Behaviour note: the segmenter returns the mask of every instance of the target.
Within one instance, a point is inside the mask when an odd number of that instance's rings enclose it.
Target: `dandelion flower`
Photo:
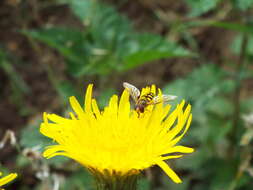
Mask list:
[[[102,111],[98,108],[96,100],[92,98],[92,89],[93,85],[90,84],[87,89],[83,108],[74,97],[70,97],[70,103],[75,114],[70,113],[70,118],[64,118],[57,115],[44,113],[44,121],[41,125],[40,132],[44,135],[54,140],[57,144],[47,147],[43,154],[46,158],[50,158],[60,155],[74,159],[85,167],[94,174],[97,178],[118,177],[134,176],[143,170],[155,165],[157,165],[176,183],[182,183],[177,174],[171,169],[165,161],[171,159],[182,157],[184,153],[190,153],[194,150],[188,147],[177,145],[181,138],[184,136],[190,125],[192,118],[190,105],[185,106],[185,101],[182,101],[174,110],[170,112],[171,105],[165,106],[161,103],[154,106],[149,106],[141,116],[133,109],[131,109],[128,90],[124,90],[119,100],[117,95],[112,96],[107,107]],[[155,85],[142,89],[142,94],[155,90]],[[161,89],[159,93],[161,96]]]
[[[4,177],[0,178],[0,190],[2,190],[1,187],[6,184],[13,180],[17,177],[17,174],[16,173],[12,173]],[[2,174],[0,171],[0,176],[2,176]]]

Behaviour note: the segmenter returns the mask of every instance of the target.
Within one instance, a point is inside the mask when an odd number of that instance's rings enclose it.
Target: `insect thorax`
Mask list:
[[[146,94],[145,94],[140,97],[139,101],[151,102],[153,99],[155,95],[153,94],[155,93],[150,92]]]

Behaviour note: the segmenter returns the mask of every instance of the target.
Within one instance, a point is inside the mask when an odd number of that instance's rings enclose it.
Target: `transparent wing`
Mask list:
[[[152,104],[157,104],[163,102],[165,102],[173,100],[177,98],[177,96],[171,95],[163,95],[161,96],[157,96],[153,98]]]
[[[135,87],[135,86],[130,84],[126,82],[124,82],[123,85],[124,88],[127,89],[131,96],[134,100],[136,102],[137,102],[140,95],[140,93],[139,89]]]

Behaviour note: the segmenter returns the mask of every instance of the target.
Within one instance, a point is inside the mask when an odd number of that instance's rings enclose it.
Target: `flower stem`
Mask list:
[[[137,178],[132,176],[125,179],[119,179],[107,181],[95,181],[97,182],[96,184],[97,190],[137,190]]]
[[[96,190],[137,190],[137,185],[138,175],[135,174],[131,175],[120,175],[115,173],[115,174],[96,173],[92,172],[92,173],[95,178],[96,186]]]
[[[234,146],[234,143],[238,141],[238,133],[241,110],[240,111],[241,104],[240,99],[242,88],[242,75],[243,71],[245,71],[247,64],[247,58],[246,53],[249,40],[249,37],[247,33],[243,33],[243,35],[240,53],[237,63],[236,68],[236,74],[234,80],[236,87],[234,92],[233,101],[234,106],[233,117],[233,123],[232,125],[233,127],[229,135],[232,147],[231,152],[233,156],[236,156],[236,154],[238,151],[238,146]],[[244,23],[247,24],[247,15],[246,15],[245,14]]]

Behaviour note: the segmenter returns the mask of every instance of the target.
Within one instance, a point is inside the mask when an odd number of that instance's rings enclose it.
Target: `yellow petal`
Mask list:
[[[79,118],[83,116],[84,114],[84,112],[82,108],[77,100],[73,95],[71,98],[70,96],[70,102],[71,106],[75,112],[78,116]]]
[[[89,84],[86,91],[85,102],[85,106],[84,104],[85,110],[86,113],[91,113],[92,111],[91,106],[92,96],[92,92],[93,84]]]
[[[47,118],[55,123],[60,123],[69,122],[72,120],[65,118],[64,118],[55,114],[49,114],[48,113]]]
[[[64,146],[60,145],[51,145],[53,146],[48,146],[46,150],[43,152],[43,156],[48,158],[53,156],[50,156],[56,152],[60,152],[58,151],[63,152],[64,150]]]
[[[95,99],[92,99],[92,85],[89,85],[86,92],[84,109],[73,96],[70,99],[70,103],[76,114],[70,113],[70,118],[64,118],[54,114],[44,114],[44,122],[40,125],[40,130],[42,134],[54,140],[55,145],[46,148],[43,155],[47,158],[58,156],[65,156],[75,160],[84,166],[93,170],[103,173],[107,171],[111,174],[116,172],[122,175],[127,174],[133,170],[140,171],[150,167],[156,163],[177,183],[182,182],[175,173],[163,160],[180,158],[183,155],[167,155],[170,153],[190,153],[194,149],[175,145],[183,136],[189,128],[191,122],[190,105],[184,110],[185,101],[181,102],[172,113],[168,113],[171,105],[164,106],[162,103],[146,107],[144,113],[138,114],[135,109],[131,109],[129,98],[129,93],[126,89],[119,99],[117,95],[113,95],[110,100],[108,106],[100,110]],[[162,96],[160,88],[156,93],[156,87],[154,85],[143,88],[141,93],[146,94],[152,92]]]
[[[15,179],[17,176],[17,174],[16,173],[12,173],[0,179],[0,188],[3,184],[4,185]]]
[[[184,127],[186,122],[189,117],[191,109],[191,105],[188,105],[185,111],[184,110],[184,114],[182,110],[179,111],[178,119],[178,123],[177,124],[170,132],[170,138],[174,138],[183,128]]]
[[[96,101],[95,99],[92,99],[92,109],[97,118],[100,118],[101,114]]]
[[[176,183],[182,183],[181,179],[180,179],[176,173],[167,165],[168,164],[163,161],[159,160],[155,163],[160,167],[161,167],[168,176]]]
[[[43,114],[43,119],[46,124],[48,124],[48,122],[47,113],[45,111]]]
[[[118,112],[118,96],[117,95],[113,95],[110,99],[109,103],[109,107],[111,114],[117,114]]]
[[[190,153],[194,152],[194,149],[189,147],[181,146],[173,146],[175,147],[167,148],[169,149],[162,154],[177,153]]]
[[[130,93],[126,90],[124,90],[121,96],[119,104],[119,115],[127,117],[128,115],[129,117],[130,109],[129,94]]]
[[[164,156],[160,158],[163,160],[165,160],[179,158],[183,156],[184,155],[174,155],[170,156]]]
[[[170,142],[169,144],[172,146],[173,146],[182,139],[182,138],[185,134],[189,128],[192,120],[192,114],[190,114],[190,115],[187,122],[186,126],[182,134],[177,137]]]
[[[156,94],[156,87],[157,86],[153,85],[152,84],[151,89],[150,91],[154,94]]]

